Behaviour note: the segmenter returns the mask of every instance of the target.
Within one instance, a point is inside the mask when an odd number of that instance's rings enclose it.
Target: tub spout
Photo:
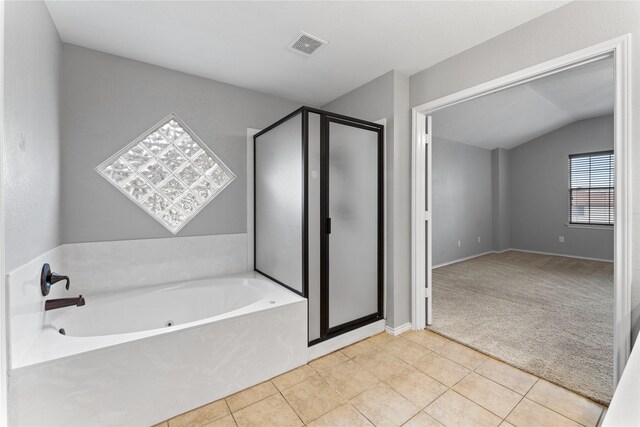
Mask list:
[[[45,303],[45,311],[47,311],[64,307],[73,306],[85,306],[85,299],[81,294],[78,298],[66,298],[47,300]]]

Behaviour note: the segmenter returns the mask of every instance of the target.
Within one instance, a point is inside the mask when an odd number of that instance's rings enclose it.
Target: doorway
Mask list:
[[[412,171],[413,185],[412,206],[413,210],[412,287],[413,292],[412,327],[422,329],[433,321],[433,293],[433,251],[432,242],[433,238],[432,219],[433,210],[432,187],[433,125],[432,116],[436,111],[492,93],[498,92],[612,55],[615,68],[614,135],[614,146],[617,160],[614,179],[616,188],[615,217],[614,315],[613,376],[615,382],[619,379],[629,354],[630,346],[630,315],[629,296],[630,274],[630,243],[629,239],[631,195],[629,190],[630,178],[629,146],[630,122],[628,106],[629,70],[629,38],[625,36],[580,51],[427,103],[413,109],[413,146]]]

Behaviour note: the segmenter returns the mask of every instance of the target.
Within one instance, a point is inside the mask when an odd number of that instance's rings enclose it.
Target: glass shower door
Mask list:
[[[382,199],[382,129],[329,117],[325,123],[326,139],[324,161],[324,184],[325,242],[324,265],[325,299],[325,330],[328,334],[377,317],[382,317],[382,230],[382,222],[379,216]]]
[[[302,114],[299,113],[286,119],[272,128],[259,133],[254,138],[255,230],[255,270],[303,296],[305,289],[305,281],[303,263],[306,252],[304,241],[303,155]]]

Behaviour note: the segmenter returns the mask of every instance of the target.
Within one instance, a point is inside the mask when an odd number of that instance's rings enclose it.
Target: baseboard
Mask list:
[[[385,327],[386,332],[392,335],[396,336],[401,334],[411,329],[411,324],[412,323],[408,322],[406,323],[401,325],[395,328],[388,326]]]
[[[614,260],[605,259],[589,257],[579,256],[566,254],[538,251],[529,250],[521,249],[511,248],[497,253],[502,253],[508,251],[514,251],[521,252],[538,254],[543,255],[555,256],[571,258],[587,260],[605,262],[613,263]]]
[[[328,340],[316,344],[308,348],[308,354],[307,359],[310,361],[350,345],[374,335],[385,331],[385,320],[383,319],[340,335]]]
[[[433,265],[432,268],[433,269],[446,266],[452,264],[468,260],[497,252],[498,251],[493,251],[488,251],[481,253],[472,255],[467,257],[461,258],[436,265]]]
[[[434,269],[457,263],[476,258],[482,256],[490,254],[499,254],[504,253],[510,251],[514,251],[544,255],[564,257],[587,260],[613,263],[613,260],[581,256],[557,253],[546,252],[512,248],[502,250],[498,251],[494,250],[481,253],[447,262],[432,266],[432,269]]]

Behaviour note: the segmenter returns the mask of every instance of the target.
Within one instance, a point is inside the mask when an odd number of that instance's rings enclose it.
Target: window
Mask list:
[[[96,168],[97,172],[135,203],[170,231],[175,234],[226,187],[236,177],[209,148],[176,116],[172,114],[108,159]]]
[[[579,224],[612,226],[614,222],[614,156],[613,151],[578,154],[569,156],[569,217],[570,224]]]

